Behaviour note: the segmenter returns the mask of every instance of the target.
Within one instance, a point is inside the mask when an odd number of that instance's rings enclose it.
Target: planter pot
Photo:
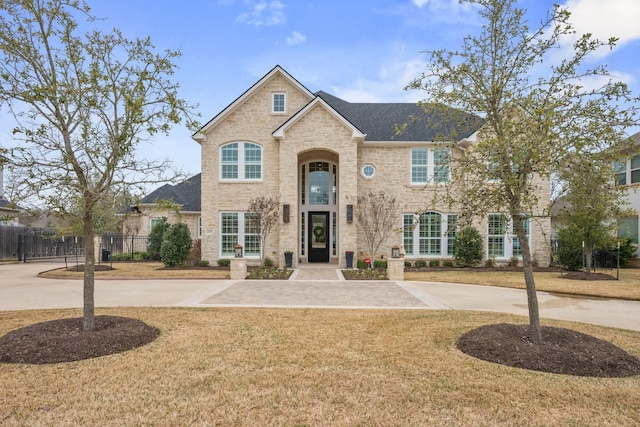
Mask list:
[[[346,257],[346,267],[349,269],[353,268],[353,258],[354,252],[352,251],[348,251],[345,253]]]
[[[287,268],[291,268],[292,267],[292,263],[293,253],[286,253],[284,254],[285,258],[285,264]]]

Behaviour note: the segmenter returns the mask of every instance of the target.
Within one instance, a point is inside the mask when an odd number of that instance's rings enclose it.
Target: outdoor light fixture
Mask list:
[[[290,204],[284,204],[283,207],[283,222],[285,223],[289,223],[290,221]]]
[[[235,247],[235,255],[233,255],[237,258],[242,258],[243,256],[243,249],[242,245],[238,244],[236,244]]]
[[[353,221],[353,205],[349,204],[346,207],[346,211],[347,223],[352,223]]]
[[[400,248],[396,245],[391,248],[391,257],[394,258],[399,258],[400,256]]]

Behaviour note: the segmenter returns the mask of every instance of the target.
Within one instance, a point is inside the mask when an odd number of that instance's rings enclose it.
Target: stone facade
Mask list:
[[[202,166],[201,211],[202,221],[202,258],[213,263],[224,256],[221,252],[221,216],[223,212],[245,212],[251,199],[261,195],[279,198],[281,210],[278,223],[266,241],[264,255],[284,266],[284,251],[294,251],[294,264],[310,261],[311,230],[308,223],[310,213],[320,210],[327,213],[329,219],[327,235],[331,245],[328,261],[346,266],[345,251],[353,251],[358,259],[367,255],[355,220],[348,219],[347,210],[356,203],[358,195],[381,191],[395,196],[405,214],[428,210],[444,214],[454,214],[436,197],[446,190],[442,184],[411,185],[412,147],[434,147],[431,141],[400,140],[368,141],[366,135],[323,99],[313,94],[280,68],[276,67],[201,129],[193,138],[201,144]],[[221,147],[232,142],[246,142],[260,146],[262,151],[262,174],[260,180],[221,180]],[[328,190],[328,204],[310,206],[309,198],[313,184],[308,182],[309,170],[317,164],[327,168],[327,174],[335,179]],[[541,265],[548,259],[549,220],[532,221],[531,242],[534,256]],[[403,246],[403,217],[399,215],[395,228],[396,232],[383,245],[380,252],[387,258],[393,245]],[[273,113],[273,94],[285,94],[286,106],[283,112]],[[548,182],[540,182],[540,206],[546,206],[549,198]],[[365,165],[373,165],[376,174],[367,178],[362,171]],[[245,252],[246,262],[256,264],[260,259]],[[487,225],[485,220],[475,224],[486,235]],[[281,213],[286,204],[289,210],[288,223]]]

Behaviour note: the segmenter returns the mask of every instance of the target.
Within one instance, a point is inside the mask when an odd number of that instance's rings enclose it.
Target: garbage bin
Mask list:
[[[110,251],[105,249],[102,249],[102,256],[101,260],[104,262],[109,261],[110,253]]]
[[[353,268],[353,258],[354,252],[352,251],[346,251],[346,267],[350,269]]]

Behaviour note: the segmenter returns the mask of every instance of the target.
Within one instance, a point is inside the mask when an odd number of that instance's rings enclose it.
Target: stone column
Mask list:
[[[387,275],[389,280],[394,281],[404,281],[404,258],[387,258]]]
[[[247,275],[247,265],[246,258],[242,257],[243,258],[232,258],[230,264],[230,280],[244,280]]]

